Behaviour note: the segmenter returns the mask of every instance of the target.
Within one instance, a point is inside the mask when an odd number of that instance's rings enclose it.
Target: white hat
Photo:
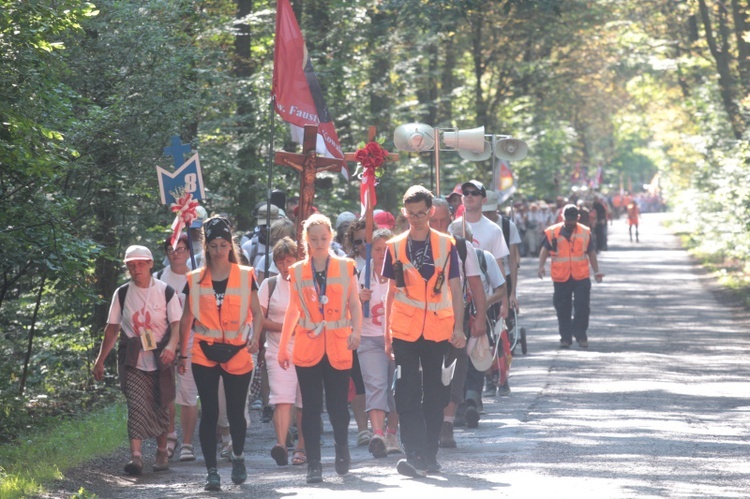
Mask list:
[[[264,203],[258,208],[257,213],[257,225],[262,226],[266,225],[267,219],[268,208],[268,204]],[[272,223],[280,218],[279,208],[271,203],[270,208],[270,222]]]
[[[482,336],[469,338],[467,345],[467,352],[474,366],[478,371],[482,372],[490,368],[494,359],[493,351],[490,347],[488,336],[485,334],[480,335]]]
[[[153,260],[152,254],[148,248],[143,246],[137,245],[132,245],[127,248],[125,254],[124,262],[128,263],[127,262],[140,260],[144,261]]]
[[[353,212],[345,211],[337,216],[335,225],[335,229],[338,231],[341,225],[348,222],[350,223],[355,221],[356,217]]]
[[[486,202],[482,206],[482,212],[495,212],[498,208],[498,199],[499,199],[498,195],[495,191],[491,190],[486,190]]]

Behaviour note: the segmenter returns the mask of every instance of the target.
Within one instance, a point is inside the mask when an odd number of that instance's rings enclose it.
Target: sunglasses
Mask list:
[[[478,197],[482,196],[481,191],[475,190],[471,190],[469,191],[464,191],[462,192],[464,196],[473,196]]]
[[[358,246],[356,245],[360,245],[364,243],[364,240],[362,239],[356,239],[352,241],[353,245]]]

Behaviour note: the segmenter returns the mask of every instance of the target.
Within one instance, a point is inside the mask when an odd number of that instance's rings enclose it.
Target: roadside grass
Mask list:
[[[127,410],[124,403],[117,403],[100,410],[95,411],[79,419],[62,419],[59,424],[20,436],[15,442],[0,446],[0,498],[18,498],[41,494],[44,492],[44,484],[62,478],[65,471],[81,464],[97,456],[109,454],[127,442],[127,432],[126,428]],[[91,497],[84,491],[79,491],[79,497]]]

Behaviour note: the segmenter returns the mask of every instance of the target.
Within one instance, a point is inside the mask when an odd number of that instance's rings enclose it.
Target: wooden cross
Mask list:
[[[275,164],[289,166],[300,172],[300,191],[297,220],[296,219],[297,229],[298,255],[299,260],[304,259],[305,249],[302,244],[302,223],[311,214],[315,192],[315,180],[316,174],[323,171],[339,169],[346,164],[343,160],[335,158],[318,157],[316,151],[318,125],[305,125],[302,153],[294,153],[281,151],[275,153],[274,160]]]

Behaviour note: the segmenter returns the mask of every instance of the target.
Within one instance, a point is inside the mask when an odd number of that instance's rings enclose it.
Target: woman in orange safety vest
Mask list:
[[[199,428],[200,440],[208,472],[205,486],[206,490],[216,491],[221,489],[220,478],[217,469],[216,436],[219,408],[218,390],[220,377],[223,381],[226,398],[227,412],[233,444],[231,480],[237,485],[246,481],[246,470],[244,462],[244,445],[246,430],[244,411],[253,364],[250,350],[257,351],[259,334],[262,328],[262,314],[257,295],[257,285],[253,268],[240,265],[229,221],[221,217],[212,217],[204,223],[204,243],[205,267],[193,271],[188,274],[189,289],[180,325],[181,344],[178,371],[186,371],[188,340],[191,328],[195,331],[191,358],[193,375],[201,402],[202,412]],[[256,334],[250,337],[251,323]]]
[[[303,406],[302,431],[306,444],[308,463],[307,483],[318,483],[322,481],[322,471],[320,451],[320,419],[325,389],[326,407],[334,431],[336,472],[341,475],[348,473],[350,461],[348,445],[348,427],[350,419],[348,407],[348,390],[353,351],[359,346],[362,323],[362,313],[358,293],[354,260],[335,256],[330,249],[333,233],[330,220],[321,214],[313,214],[303,223],[303,241],[307,257],[290,268],[291,301],[285,316],[279,348],[278,361],[283,369],[289,368],[291,360],[286,346],[294,334],[295,340],[291,361],[297,371]]]

